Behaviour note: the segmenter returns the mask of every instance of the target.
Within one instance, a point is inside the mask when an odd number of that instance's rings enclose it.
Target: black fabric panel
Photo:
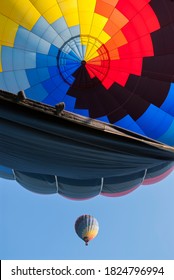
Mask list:
[[[143,68],[142,75],[147,77],[161,81],[172,82],[174,81],[173,69],[174,61],[174,54],[171,54],[169,55],[146,58],[143,61]],[[159,84],[160,86],[160,83]]]
[[[151,37],[153,42],[154,54],[155,56],[173,54],[174,52],[174,39],[173,41],[174,33],[174,23],[163,27],[156,31],[151,34]]]
[[[150,104],[148,101],[141,99],[142,98],[134,94],[134,92],[131,93],[131,92],[125,89],[123,93],[119,95],[120,94],[115,95],[115,97],[121,105],[121,106],[127,113],[128,114],[135,120],[136,120],[146,111]],[[114,114],[117,118],[117,115],[115,114],[114,113],[113,117],[114,118]]]
[[[149,3],[155,12],[157,16],[161,26],[167,25],[168,24],[172,22],[174,22],[174,1],[168,0],[151,0],[150,3]]]
[[[106,90],[104,86],[102,84],[97,78],[91,79],[85,67],[81,66],[74,74],[75,79],[76,78],[73,84],[70,88],[68,92],[68,95],[72,96],[76,98],[77,98],[75,106],[76,109],[88,109],[89,111],[89,116],[92,118],[98,118],[104,115],[109,115],[109,113],[116,109],[120,107],[120,105],[115,97],[113,93],[117,94],[119,94],[119,92],[117,93],[116,88],[112,88],[108,90]],[[126,111],[125,113],[123,109],[123,112],[121,112],[121,116],[118,116],[119,119],[122,116],[126,115]],[[83,79],[81,78],[83,75]]]
[[[134,75],[130,75],[130,76],[126,85],[126,88],[130,91],[134,92],[135,95],[137,95],[148,102],[153,104],[158,107],[160,107],[163,103],[167,96],[170,88],[170,83],[153,79],[152,79],[145,77],[138,77]]]

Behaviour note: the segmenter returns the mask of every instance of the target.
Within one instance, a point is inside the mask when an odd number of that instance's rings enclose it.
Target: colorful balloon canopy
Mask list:
[[[90,215],[82,215],[76,220],[75,225],[75,230],[78,236],[84,241],[87,246],[88,244],[88,242],[95,238],[97,236],[99,229],[99,225],[97,219]]]
[[[85,116],[102,120],[174,146],[174,39],[174,2],[169,0],[68,0],[0,0],[0,89],[16,93],[20,90],[24,90],[28,98],[52,105],[64,101],[66,105],[66,110]]]

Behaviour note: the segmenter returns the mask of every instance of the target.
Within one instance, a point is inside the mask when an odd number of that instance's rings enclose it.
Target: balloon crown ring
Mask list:
[[[57,66],[60,74],[62,78],[69,86],[80,89],[83,88],[93,88],[106,78],[109,71],[110,65],[110,58],[109,53],[107,49],[100,40],[96,38],[89,35],[79,35],[71,38],[65,42],[59,50],[57,57]],[[92,77],[93,69],[97,66],[98,72],[100,76],[100,80],[96,78]],[[79,80],[77,84],[74,83],[75,80]]]

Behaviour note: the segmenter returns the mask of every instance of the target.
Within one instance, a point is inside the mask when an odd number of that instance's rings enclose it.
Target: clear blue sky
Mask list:
[[[153,185],[141,187],[129,195],[119,198],[107,198],[99,196],[90,200],[79,202],[66,199],[58,195],[39,195],[29,192],[13,181],[0,179],[0,259],[60,259],[64,260],[83,259],[104,259],[108,260],[115,259],[174,259],[174,173],[161,182]],[[77,217],[82,214],[89,214],[93,215],[98,219],[100,227],[98,236],[86,247],[81,239],[78,238],[74,230],[74,223]]]

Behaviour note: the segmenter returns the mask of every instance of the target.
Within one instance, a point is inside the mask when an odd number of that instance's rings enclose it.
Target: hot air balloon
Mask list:
[[[75,230],[77,234],[85,243],[85,245],[88,245],[88,242],[95,238],[97,235],[99,230],[99,226],[98,222],[95,217],[94,217],[90,215],[82,215],[76,220],[75,225]]]
[[[110,178],[120,177],[120,183],[125,173],[128,175],[139,174],[134,177],[132,186],[136,186],[142,183],[147,174],[146,170],[151,170],[160,166],[170,166],[174,159],[173,148],[168,146],[174,146],[174,77],[174,44],[173,39],[174,5],[173,1],[143,0],[139,1],[131,0],[49,0],[0,0],[0,7],[0,154],[0,165],[22,175],[14,177],[29,189],[31,184],[26,182],[26,178],[37,181],[44,179],[50,187],[56,183],[58,192],[71,198],[79,198],[92,197],[94,193],[106,193],[112,196],[116,191],[109,187],[109,191],[104,192],[103,187]],[[74,195],[74,188],[70,188],[69,179],[73,179],[74,186],[80,180],[76,188],[82,185]],[[90,194],[86,195],[85,190],[87,185]],[[57,178],[65,178],[62,184]],[[108,186],[116,180],[112,179]]]
[[[0,89],[16,93],[20,90],[24,90],[27,98],[35,100],[53,106],[60,102],[64,102],[68,111],[119,126],[167,144],[174,145],[174,83],[174,72],[173,68],[174,60],[174,44],[172,39],[174,35],[173,23],[174,19],[174,2],[169,0],[143,0],[139,1],[129,0],[92,0],[88,1],[78,0],[21,0],[0,0]]]

